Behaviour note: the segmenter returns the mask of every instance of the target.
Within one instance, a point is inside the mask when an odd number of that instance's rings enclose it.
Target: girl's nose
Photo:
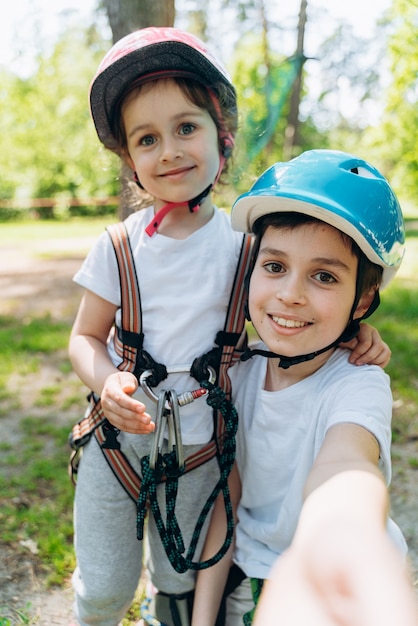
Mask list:
[[[161,143],[161,147],[160,160],[163,162],[171,161],[181,157],[183,153],[180,146],[175,138],[169,137],[171,138],[165,138]]]

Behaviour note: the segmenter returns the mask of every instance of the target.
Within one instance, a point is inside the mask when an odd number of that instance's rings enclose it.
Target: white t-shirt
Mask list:
[[[237,461],[242,483],[242,496],[238,511],[239,522],[237,526],[235,555],[234,560],[248,576],[266,579],[274,561],[291,544],[302,505],[303,488],[314,461],[322,445],[328,429],[337,423],[353,423],[363,426],[375,436],[380,446],[380,468],[388,485],[391,477],[390,451],[392,398],[389,379],[382,369],[376,366],[357,367],[348,363],[348,350],[337,349],[326,363],[311,376],[287,388],[273,392],[263,390],[268,358],[256,356],[244,363],[239,363],[230,370],[234,401],[239,415],[239,424],[237,440]],[[406,544],[398,527],[390,519],[389,526],[391,534],[401,550],[406,551]]]
[[[242,241],[242,234],[232,230],[229,215],[217,209],[208,223],[185,239],[175,239],[159,234],[149,237],[144,230],[154,215],[153,207],[131,214],[126,221],[140,289],[144,338],[144,348],[156,361],[169,367],[185,364],[190,366],[195,358],[202,355],[214,346],[214,340],[218,331],[223,329],[232,286]],[[104,231],[74,277],[75,282],[115,305],[120,306],[120,285],[116,257],[109,235]],[[180,408],[182,438],[184,444],[201,444],[210,440],[213,428],[212,412],[202,397],[191,404]],[[158,389],[175,389],[178,395],[187,390],[195,389],[199,384],[187,374],[172,374],[153,391],[158,395]],[[148,411],[153,415],[156,407],[141,391],[136,395],[147,404]],[[108,347],[113,363],[117,366],[121,359],[114,351],[112,341]],[[120,309],[116,315],[116,323],[120,326]]]

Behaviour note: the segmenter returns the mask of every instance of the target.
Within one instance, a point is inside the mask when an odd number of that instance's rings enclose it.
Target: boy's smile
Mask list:
[[[132,169],[136,171],[143,187],[156,198],[155,205],[156,211],[167,202],[185,202],[197,196],[215,181],[220,163],[217,128],[208,111],[190,102],[180,88],[173,80],[167,79],[149,83],[143,86],[139,94],[128,99],[122,110],[127,141],[128,155],[126,160]]]
[[[289,356],[293,356],[310,353],[321,349],[335,341],[347,326],[355,296],[358,260],[352,251],[348,242],[343,240],[340,232],[327,224],[308,223],[294,228],[274,228],[270,225],[264,234],[250,283],[249,308],[251,320],[260,337],[272,352]],[[360,316],[361,300],[354,317]]]

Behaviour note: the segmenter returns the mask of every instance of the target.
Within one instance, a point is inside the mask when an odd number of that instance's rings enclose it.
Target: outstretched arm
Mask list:
[[[256,614],[254,626],[271,626],[281,623],[291,626],[304,626],[308,623],[317,626],[390,626],[397,623],[406,626],[418,626],[418,611],[416,601],[403,559],[386,532],[386,514],[388,506],[387,489],[376,466],[376,443],[368,432],[355,425],[333,426],[307,483],[306,497],[294,539],[290,547],[277,561],[272,571],[271,578],[265,585]],[[346,449],[340,445],[345,438],[347,443]]]
[[[71,333],[69,347],[69,354],[74,370],[86,386],[101,397],[103,411],[111,423],[121,430],[132,433],[145,434],[154,431],[154,425],[146,411],[145,405],[130,396],[137,390],[138,383],[134,375],[128,372],[122,372],[113,365],[107,350],[107,340],[115,318],[116,306],[87,290],[82,299]]]

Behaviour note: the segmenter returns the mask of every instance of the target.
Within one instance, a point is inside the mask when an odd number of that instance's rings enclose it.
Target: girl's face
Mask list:
[[[126,160],[131,168],[137,172],[139,180],[146,191],[155,197],[155,210],[168,202],[184,202],[197,196],[215,180],[220,163],[217,128],[208,111],[196,106],[187,99],[181,89],[172,79],[157,81],[144,85],[139,94],[127,100],[122,109],[122,117],[127,140],[127,151]]]
[[[355,295],[358,260],[337,229],[325,224],[310,223],[298,226],[293,229],[268,227],[262,238],[259,252],[250,281],[249,310],[252,322],[258,334],[271,351],[288,356],[293,356],[310,353],[320,349],[335,341],[347,326]],[[353,317],[359,317],[368,309],[370,295],[361,299]]]

